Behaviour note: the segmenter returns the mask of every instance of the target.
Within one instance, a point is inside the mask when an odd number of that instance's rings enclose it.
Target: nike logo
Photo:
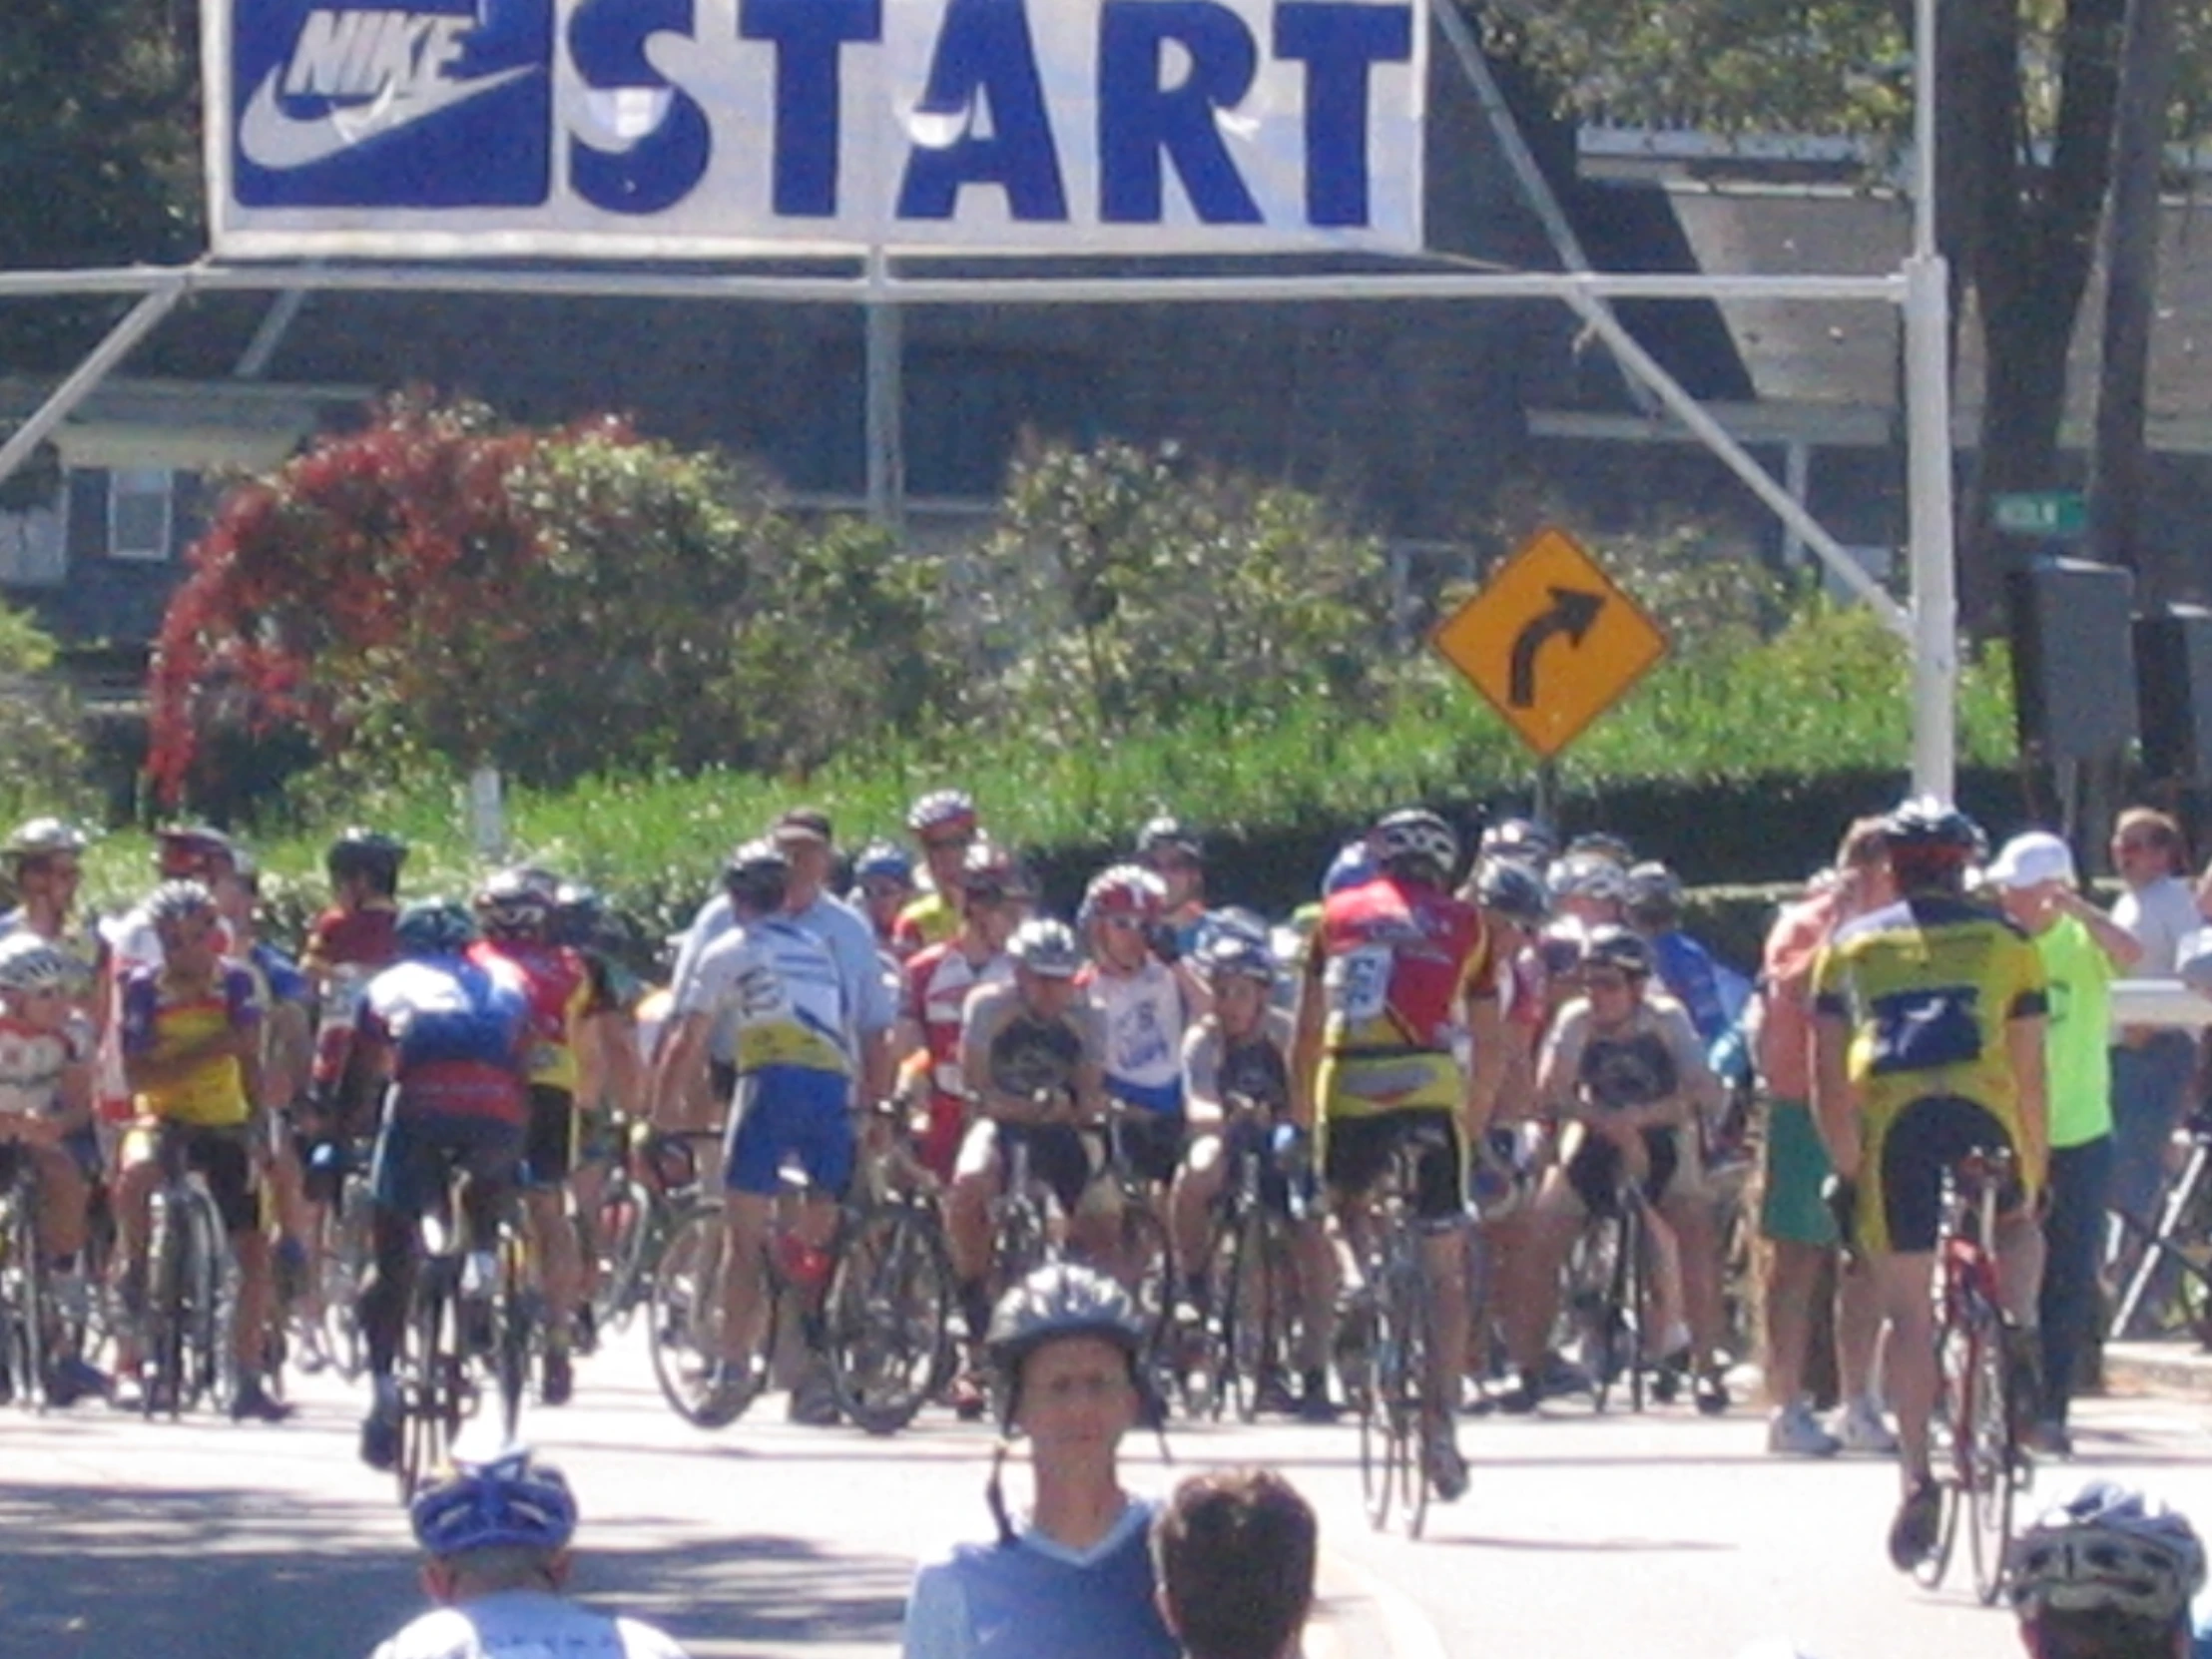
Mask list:
[[[398,60],[376,51],[376,36],[364,34],[369,56],[353,48],[349,65],[341,58],[337,73],[308,58],[309,42],[304,38],[292,64],[276,66],[262,82],[241,118],[238,139],[240,152],[252,165],[275,172],[305,168],[416,125],[537,71],[541,66],[528,64],[474,77],[452,77],[439,72],[452,54],[452,42],[442,42],[425,52],[420,38],[402,45],[402,32],[416,21],[400,13],[318,13],[315,17],[394,19],[396,25],[383,31],[384,40],[404,53]],[[286,94],[348,99],[310,117],[287,114],[280,100]],[[464,18],[433,20],[460,29],[469,26]],[[364,69],[373,75],[372,86],[360,86]],[[354,43],[338,39],[341,51]]]

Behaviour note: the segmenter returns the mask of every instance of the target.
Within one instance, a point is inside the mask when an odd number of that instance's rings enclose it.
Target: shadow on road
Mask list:
[[[301,1655],[362,1656],[423,1606],[407,1542],[393,1506],[335,1501],[304,1504],[282,1494],[228,1488],[190,1492],[0,1483],[0,1659],[107,1659],[132,1653],[183,1659],[300,1659]],[[883,1647],[895,1641],[911,1563],[879,1557],[831,1556],[806,1542],[778,1536],[718,1536],[631,1550],[593,1543],[587,1518],[576,1587],[587,1599],[658,1622],[708,1654],[819,1648]]]

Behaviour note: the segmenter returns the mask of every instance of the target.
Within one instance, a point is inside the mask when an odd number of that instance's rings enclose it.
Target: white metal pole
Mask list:
[[[902,529],[904,485],[902,427],[903,403],[902,320],[898,306],[883,293],[889,275],[888,260],[880,249],[870,251],[867,276],[870,296],[864,305],[865,351],[865,465],[866,495],[870,520],[898,534]]]
[[[1915,792],[1948,800],[1954,795],[1958,652],[1950,398],[1947,265],[1936,250],[1936,192],[1937,0],[1916,0],[1916,65],[1914,251],[1904,270],[1909,511],[1914,653],[1913,777]]]
[[[84,401],[125,357],[172,310],[187,290],[187,280],[180,276],[141,297],[91,353],[0,447],[0,481],[6,481],[35,451],[38,445]]]

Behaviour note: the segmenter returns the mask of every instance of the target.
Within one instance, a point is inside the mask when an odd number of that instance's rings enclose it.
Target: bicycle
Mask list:
[[[1162,1374],[1175,1370],[1172,1348],[1173,1252],[1151,1183],[1138,1171],[1128,1148],[1127,1133],[1133,1114],[1148,1115],[1117,1097],[1110,1097],[1104,1125],[1104,1159],[1097,1178],[1108,1186],[1116,1212],[1116,1236],[1109,1268],[1130,1293],[1146,1333],[1143,1360],[1157,1382],[1173,1385],[1175,1379]],[[1168,1387],[1158,1389],[1160,1399],[1168,1398]]]
[[[859,1199],[841,1204],[829,1246],[812,1250],[781,1215],[770,1227],[760,1281],[766,1306],[759,1338],[744,1357],[726,1354],[724,1277],[730,1265],[727,1214],[720,1196],[700,1196],[675,1216],[653,1271],[651,1349],[657,1382],[673,1410],[699,1427],[719,1428],[742,1416],[773,1372],[787,1308],[800,1308],[803,1341],[827,1362],[830,1383],[840,1411],[869,1433],[888,1434],[907,1424],[938,1386],[949,1365],[949,1319],[955,1291],[935,1209],[906,1195],[863,1187]],[[793,1179],[791,1197],[797,1197],[804,1183]]]
[[[2010,1154],[1971,1154],[1945,1173],[1935,1282],[1938,1391],[1931,1426],[1935,1468],[1942,1506],[1936,1549],[1914,1570],[1917,1581],[1931,1590],[1941,1583],[1947,1571],[1962,1510],[1967,1518],[1976,1595],[1984,1605],[1993,1605],[2001,1592],[2015,1498],[2030,1472],[2015,1436],[2016,1404],[2009,1347],[2016,1332],[2001,1310],[1996,1258],[1992,1250],[2000,1192],[2010,1179]]]
[[[1267,1183],[1273,1152],[1264,1142],[1231,1136],[1235,1158],[1221,1197],[1208,1253],[1204,1370],[1205,1404],[1218,1421],[1233,1399],[1239,1421],[1255,1421],[1266,1399],[1288,1398],[1295,1370],[1294,1315],[1298,1307],[1289,1218],[1268,1202]]]
[[[1616,1382],[1626,1380],[1629,1409],[1640,1413],[1646,1405],[1650,1251],[1643,1193],[1636,1179],[1624,1176],[1618,1183],[1609,1213],[1590,1216],[1569,1260],[1567,1306],[1574,1329],[1578,1363],[1589,1379],[1594,1411],[1604,1413]]]
[[[310,1167],[334,1177],[338,1188],[336,1200],[320,1209],[312,1268],[319,1315],[316,1329],[308,1339],[307,1351],[320,1354],[343,1381],[356,1381],[365,1366],[365,1354],[353,1316],[353,1308],[371,1256],[370,1223],[372,1204],[368,1175],[369,1153],[367,1145],[344,1138],[319,1142],[310,1156]]]
[[[1365,1315],[1361,1357],[1347,1369],[1347,1382],[1359,1409],[1359,1452],[1363,1497],[1372,1527],[1383,1531],[1395,1514],[1413,1539],[1421,1535],[1430,1493],[1424,1435],[1429,1403],[1430,1292],[1414,1205],[1420,1149],[1400,1140],[1379,1187],[1368,1197],[1361,1253],[1362,1288],[1358,1312]]]
[[[17,1148],[6,1187],[0,1189],[0,1378],[11,1384],[16,1404],[41,1413],[45,1410],[48,1368],[46,1337],[54,1310],[38,1236],[39,1186],[37,1166],[22,1148]]]
[[[467,1172],[456,1170],[445,1187],[442,1204],[431,1207],[417,1221],[419,1257],[395,1380],[401,1404],[400,1453],[396,1468],[401,1503],[409,1502],[423,1480],[434,1476],[478,1398],[469,1364],[475,1357],[489,1361],[501,1413],[502,1443],[516,1443],[533,1332],[540,1323],[517,1206],[510,1191],[500,1210],[491,1283],[472,1287],[468,1270],[475,1243],[468,1235],[461,1195]]]
[[[2108,1321],[2107,1340],[2118,1341],[2185,1332],[2212,1348],[2212,1118],[2196,1115],[2185,1127],[2187,1153],[2180,1172],[2162,1196],[2151,1224],[2117,1208],[2111,1213],[2118,1226],[2116,1260],[2126,1265],[2124,1287]]]
[[[149,1418],[164,1410],[174,1419],[205,1398],[220,1406],[227,1403],[238,1381],[226,1335],[234,1310],[233,1274],[223,1223],[204,1176],[188,1166],[186,1137],[164,1128],[156,1145],[162,1178],[150,1198],[146,1299],[147,1340],[143,1368],[142,1410]]]

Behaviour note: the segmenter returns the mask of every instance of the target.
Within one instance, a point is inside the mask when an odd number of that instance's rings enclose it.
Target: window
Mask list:
[[[115,468],[110,474],[109,507],[109,552],[118,559],[167,560],[171,551],[173,512],[172,473],[166,468]]]

